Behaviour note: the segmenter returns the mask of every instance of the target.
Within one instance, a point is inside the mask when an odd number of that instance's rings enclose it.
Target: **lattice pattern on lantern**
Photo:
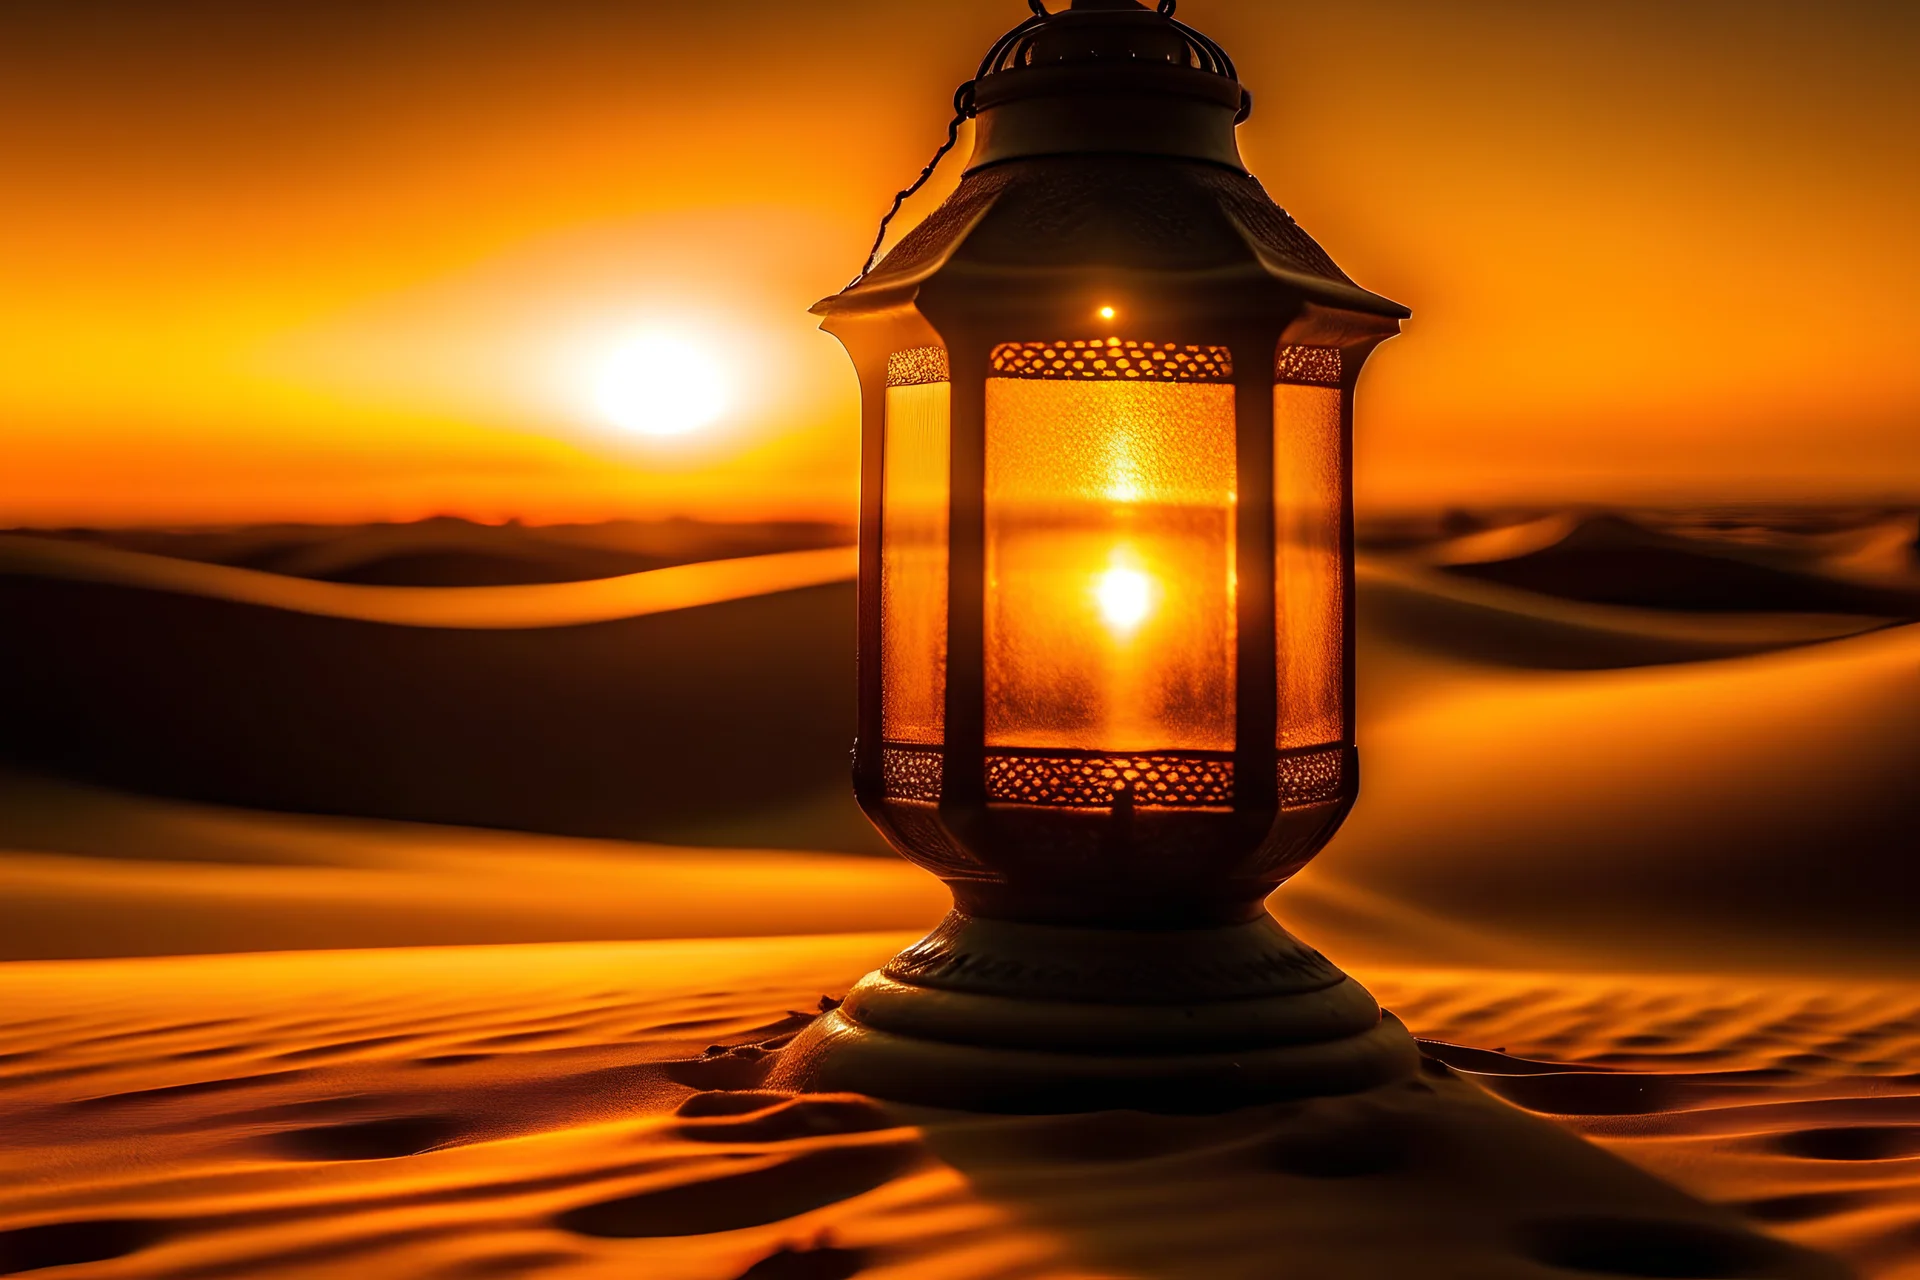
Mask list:
[[[1283,807],[1297,807],[1328,802],[1338,798],[1343,784],[1345,750],[1340,747],[1331,747],[1283,757],[1277,763],[1279,797]]]
[[[1112,807],[1122,792],[1131,792],[1134,805],[1149,807],[1231,806],[1233,799],[1233,767],[1231,759],[1223,756],[1183,755],[1109,755],[1063,756],[996,753],[986,759],[986,790],[991,801],[1074,807]]]
[[[1283,346],[1277,350],[1275,369],[1275,381],[1281,383],[1333,386],[1340,386],[1342,374],[1342,358],[1338,349],[1298,346]]]
[[[1340,351],[1331,347],[1281,347],[1273,357],[1273,381],[1278,382],[1303,382],[1309,386],[1340,386]]]
[[[936,750],[888,746],[883,748],[881,761],[883,792],[888,798],[939,801],[941,794],[942,754]]]
[[[994,347],[990,363],[994,376],[1035,379],[1087,379],[1223,383],[1232,381],[1231,353],[1227,347],[1165,344],[1110,338],[1046,342],[1004,343]]]
[[[951,381],[948,354],[943,346],[926,346],[894,352],[889,355],[887,369],[887,386],[892,387],[913,386]]]

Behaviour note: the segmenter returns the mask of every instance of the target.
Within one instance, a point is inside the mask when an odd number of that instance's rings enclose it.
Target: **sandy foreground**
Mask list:
[[[4,1208],[0,1261],[9,1273],[71,1264],[61,1276],[1052,1277],[1083,1276],[1839,1276],[1841,1269],[1774,1239],[1832,1253],[1879,1277],[1920,1275],[1915,1186],[1920,1158],[1920,985],[1362,969],[1359,974],[1422,1035],[1500,1050],[1431,1047],[1456,1069],[1357,1097],[1210,1116],[971,1117],[888,1108],[851,1096],[804,1100],[756,1093],[707,1047],[775,1037],[911,935],[867,936],[470,947],[23,963],[0,970]],[[1662,1182],[1598,1159],[1564,1135],[1514,1128],[1463,1097],[1477,1085],[1557,1120]]]
[[[0,786],[0,1209],[0,1272],[85,1277],[1160,1277],[1920,1276],[1920,858],[1920,632],[1909,622],[1911,527],[1895,522],[1755,549],[1547,519],[1368,559],[1361,572],[1363,802],[1334,845],[1272,905],[1430,1043],[1421,1079],[1369,1094],[1222,1116],[977,1117],[757,1092],[757,1055],[940,915],[940,885],[870,848],[842,788],[839,552],[800,551],[730,561],[723,574],[432,589],[328,583],[123,551],[0,543],[0,599],[43,625],[5,629],[0,705],[14,729]],[[1748,564],[1739,599],[1707,612],[1624,603],[1607,566],[1682,575],[1695,556]],[[1581,568],[1587,599],[1517,588],[1566,562]],[[743,725],[804,749],[758,754]],[[808,734],[841,744],[822,770]],[[746,769],[702,792],[720,760]]]

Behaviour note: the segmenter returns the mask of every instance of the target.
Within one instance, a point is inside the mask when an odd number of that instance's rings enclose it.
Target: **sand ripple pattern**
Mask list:
[[[1574,1275],[1839,1276],[1783,1241],[1841,1254],[1871,1277],[1920,1276],[1920,986],[1776,985],[1745,981],[1394,971],[1364,975],[1448,1063],[1398,1091],[1230,1117],[945,1118],[858,1099],[711,1090],[698,1071],[748,1058],[707,1049],[777,1039],[902,940],[874,936],[460,948],[13,964],[0,977],[0,1272],[123,1277],[748,1277],[1257,1276],[1286,1256],[1319,1259],[1311,1274],[1548,1277]],[[1460,1153],[1469,1142],[1526,1145],[1540,1135],[1450,1133],[1432,1098],[1465,1088],[1458,1075],[1548,1114],[1698,1197],[1728,1206],[1723,1224],[1664,1215],[1600,1221]],[[1460,1212],[1466,1203],[1515,1205],[1511,1222]],[[1633,1270],[1649,1249],[1684,1270]]]

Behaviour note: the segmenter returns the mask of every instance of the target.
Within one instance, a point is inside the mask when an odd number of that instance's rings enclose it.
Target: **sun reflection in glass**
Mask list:
[[[1150,578],[1138,569],[1116,564],[1095,580],[1094,595],[1103,619],[1111,630],[1119,637],[1129,636],[1146,620],[1152,608],[1153,586]]]

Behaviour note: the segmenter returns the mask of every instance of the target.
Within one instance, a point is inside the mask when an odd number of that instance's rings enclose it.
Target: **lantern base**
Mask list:
[[[1131,931],[1055,927],[976,919],[954,912],[932,934],[856,984],[840,1007],[820,1016],[781,1051],[768,1087],[815,1092],[856,1092],[900,1102],[986,1112],[1050,1114],[1123,1108],[1159,1112],[1218,1112],[1273,1100],[1356,1092],[1414,1074],[1420,1058],[1410,1034],[1361,987],[1266,916],[1244,924],[1195,930]]]

